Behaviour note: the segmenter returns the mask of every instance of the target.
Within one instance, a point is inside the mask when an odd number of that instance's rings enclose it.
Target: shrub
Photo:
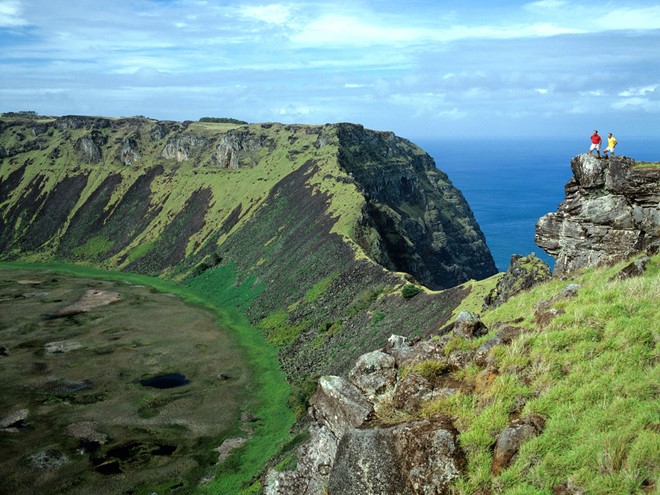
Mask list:
[[[407,284],[403,287],[402,292],[402,296],[407,299],[409,299],[415,296],[421,292],[423,291],[420,287],[413,284]]]

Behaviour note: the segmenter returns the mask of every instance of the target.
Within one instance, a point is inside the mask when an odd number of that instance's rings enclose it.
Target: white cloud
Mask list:
[[[660,86],[660,84],[653,84],[655,85],[650,85],[642,87],[631,88],[627,90],[620,92],[618,96],[629,97],[640,96],[644,96],[650,93],[655,93],[656,89]]]
[[[660,6],[656,5],[651,7],[643,8],[616,8],[609,11],[597,21],[597,26],[603,29],[612,30],[641,30],[660,29]]]
[[[0,0],[0,28],[5,27],[10,28],[24,26],[29,23],[22,17],[22,6],[20,0]]]
[[[303,45],[324,46],[328,44],[339,45],[359,45],[363,46],[377,44],[397,44],[403,42],[413,42],[424,36],[424,32],[411,28],[394,27],[386,24],[380,25],[362,20],[348,15],[337,15],[333,14],[322,16],[309,22],[298,31],[291,36],[293,42]]]
[[[564,0],[540,0],[525,4],[523,7],[526,10],[534,11],[543,10],[554,10],[563,8],[569,3]]]
[[[292,18],[293,9],[290,5],[280,4],[268,4],[270,5],[246,6],[241,7],[239,11],[241,16],[248,19],[252,19],[269,24],[280,25],[286,25]]]

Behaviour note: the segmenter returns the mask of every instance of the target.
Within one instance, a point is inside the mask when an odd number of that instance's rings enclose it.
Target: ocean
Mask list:
[[[451,181],[465,196],[485,236],[499,271],[506,271],[512,254],[535,254],[553,268],[555,260],[534,243],[535,223],[543,214],[556,211],[559,204],[565,197],[564,186],[572,175],[570,162],[575,155],[588,151],[588,134],[585,139],[552,141],[544,140],[415,140],[413,141],[433,157],[438,168],[448,174]],[[660,161],[660,140],[621,140],[616,153],[642,161]]]

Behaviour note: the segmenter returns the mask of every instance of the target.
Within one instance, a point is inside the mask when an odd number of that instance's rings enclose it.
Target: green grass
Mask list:
[[[321,295],[323,295],[332,282],[336,279],[339,274],[335,272],[325,277],[311,287],[306,293],[304,297],[304,302],[311,303],[317,301]]]
[[[260,419],[253,435],[243,446],[232,453],[226,462],[217,468],[216,476],[211,482],[198,488],[198,493],[211,494],[237,494],[248,488],[266,463],[288,439],[288,433],[294,421],[294,416],[288,402],[292,391],[279,367],[276,349],[268,345],[261,331],[253,327],[237,309],[258,295],[261,288],[253,283],[244,283],[235,287],[236,273],[231,266],[224,266],[209,270],[194,279],[186,286],[159,279],[128,273],[104,271],[86,266],[56,263],[33,264],[29,263],[0,263],[3,268],[50,270],[70,275],[122,281],[150,286],[159,291],[175,294],[188,303],[198,305],[213,310],[217,315],[219,325],[230,330],[247,355],[253,373],[250,393],[256,406],[252,412]],[[142,414],[151,415],[150,407],[146,404]],[[234,433],[238,436],[243,434],[237,426]]]
[[[550,493],[557,483],[568,483],[579,487],[589,494],[642,493],[644,486],[657,484],[660,471],[660,435],[657,430],[660,419],[657,385],[660,381],[657,344],[660,339],[660,256],[654,256],[644,277],[620,281],[609,280],[622,266],[588,271],[574,280],[582,286],[574,299],[555,303],[566,312],[542,329],[536,328],[533,318],[535,304],[558,293],[569,281],[553,280],[516,297],[496,309],[482,314],[482,320],[488,325],[521,317],[525,319],[519,325],[529,330],[511,344],[494,351],[499,374],[490,388],[480,394],[460,394],[424,405],[422,416],[430,417],[440,412],[451,414],[460,432],[459,439],[468,456],[468,475],[458,484],[457,493],[468,494],[484,488],[494,489],[496,493]],[[522,416],[538,414],[547,420],[544,433],[524,444],[515,463],[494,480],[489,471],[495,437],[509,421],[509,414],[516,404],[524,404]],[[474,349],[493,335],[464,344]]]
[[[82,245],[77,247],[72,250],[74,255],[87,258],[92,258],[100,255],[112,247],[113,245],[112,241],[101,236],[94,236]]]

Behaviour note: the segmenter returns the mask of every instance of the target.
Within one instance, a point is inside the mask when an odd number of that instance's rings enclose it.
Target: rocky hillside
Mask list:
[[[559,276],[552,277],[547,266],[535,256],[512,256],[510,268],[483,300],[476,290],[458,307],[464,311],[433,336],[415,339],[392,335],[385,346],[360,356],[346,375],[321,377],[309,408],[308,441],[296,451],[282,454],[283,460],[262,477],[263,492],[269,495],[354,494],[404,495],[451,494],[547,494],[558,495],[658,493],[660,435],[657,403],[660,281],[659,218],[660,173],[657,164],[640,166],[628,158],[597,159],[583,154],[572,160],[575,177],[566,185],[567,197],[557,213],[544,216],[537,224],[538,243],[556,257]],[[645,250],[646,255],[629,258]]]
[[[660,167],[639,165],[632,159],[618,156],[607,159],[600,159],[588,154],[581,154],[572,159],[571,166],[574,175],[565,187],[566,199],[560,204],[557,212],[547,214],[539,220],[536,226],[536,243],[556,259],[555,274],[559,275],[589,266],[615,263],[642,251],[657,252],[660,247]]]
[[[264,494],[378,494],[382,495],[531,493],[559,495],[657,493],[659,438],[657,400],[657,344],[660,332],[657,304],[660,293],[660,256],[636,260],[634,271],[624,263],[562,280],[556,279],[539,285],[482,314],[465,311],[438,337],[416,341],[393,335],[385,346],[360,357],[346,376],[323,376],[310,403],[309,441],[290,456],[297,456],[297,462],[282,462],[263,478]]]
[[[288,126],[277,124],[240,125],[203,122],[161,122],[143,118],[121,119],[69,116],[57,118],[0,119],[0,258],[6,260],[65,260],[171,278],[198,288],[244,310],[281,350],[283,366],[291,377],[343,369],[368,346],[380,345],[395,328],[409,336],[443,325],[468,289],[452,289],[435,293],[423,291],[413,299],[402,296],[401,287],[410,282],[434,289],[449,289],[465,281],[487,277],[497,271],[482,234],[464,198],[421,148],[390,133],[370,131],[356,125]]]

